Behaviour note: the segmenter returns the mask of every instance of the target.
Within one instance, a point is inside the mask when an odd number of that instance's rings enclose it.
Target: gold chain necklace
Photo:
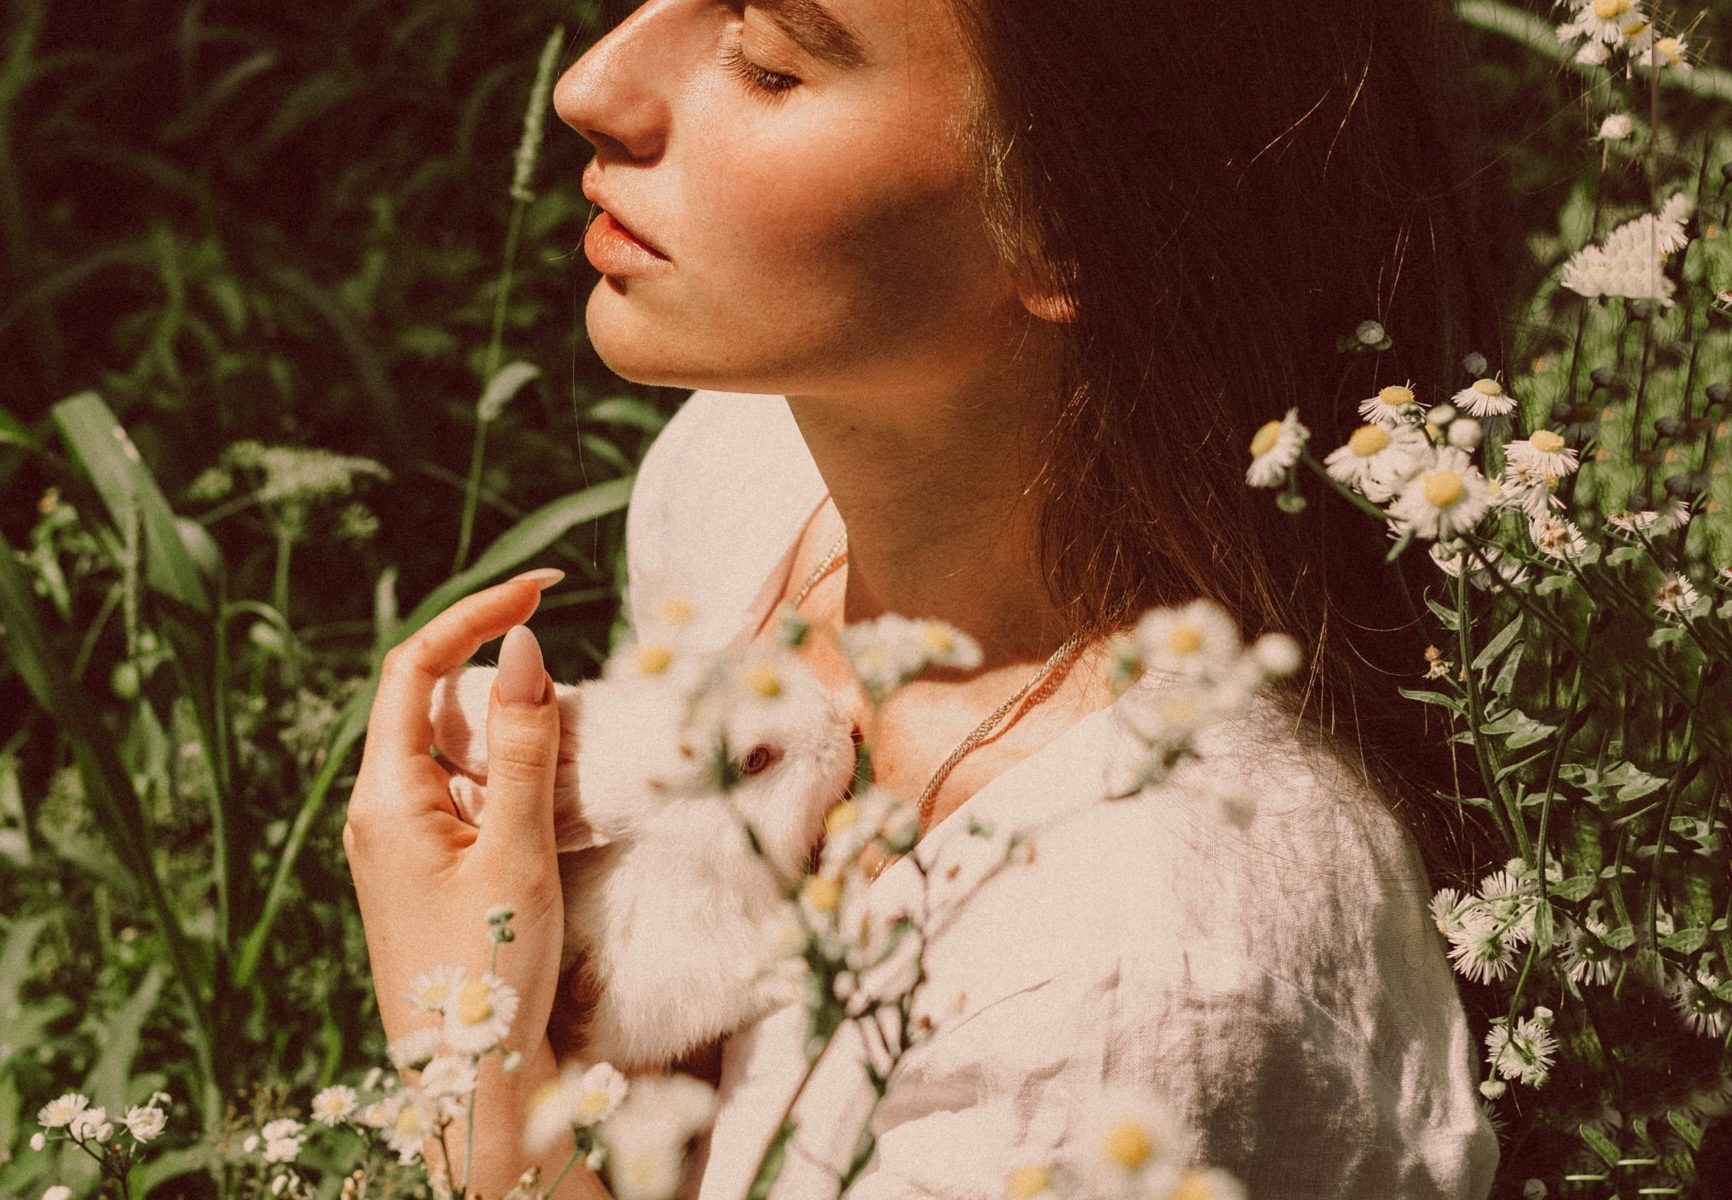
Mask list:
[[[1020,702],[1044,680],[1045,684],[1027,704],[1031,708],[1049,696],[1063,677],[1054,673],[1061,663],[1068,664],[1084,643],[1079,632],[1062,644],[1033,677],[971,732],[945,760],[919,797],[917,807],[921,828],[928,827],[939,786],[962,758],[979,745]],[[845,529],[789,603],[796,609],[822,579],[844,561],[847,534]]]

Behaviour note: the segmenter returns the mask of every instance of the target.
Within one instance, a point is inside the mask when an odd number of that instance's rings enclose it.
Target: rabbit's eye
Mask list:
[[[767,745],[759,744],[748,752],[741,761],[740,771],[743,776],[753,776],[766,770],[775,762],[778,757],[774,749]]]

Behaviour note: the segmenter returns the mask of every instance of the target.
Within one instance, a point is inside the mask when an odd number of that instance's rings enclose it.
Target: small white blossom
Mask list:
[[[388,1147],[397,1154],[401,1163],[410,1165],[421,1156],[424,1141],[438,1133],[438,1113],[433,1103],[416,1089],[406,1087],[378,1102],[377,1121]]]
[[[1634,129],[1633,119],[1626,113],[1614,112],[1606,116],[1599,127],[1598,139],[1609,142],[1625,140],[1632,136]]]
[[[38,1113],[38,1121],[43,1127],[52,1129],[68,1126],[76,1116],[89,1106],[89,1098],[79,1093],[67,1093],[43,1106]]]
[[[73,1200],[74,1194],[71,1188],[64,1185],[52,1185],[43,1192],[42,1200]]]
[[[1172,1110],[1144,1090],[1114,1087],[1105,1090],[1096,1107],[1083,1115],[1075,1145],[1081,1154],[1076,1164],[1085,1175],[1088,1194],[1120,1195],[1132,1191],[1139,1195],[1167,1195],[1185,1173],[1194,1148],[1194,1137]]]
[[[1660,613],[1671,616],[1685,616],[1700,598],[1690,579],[1682,575],[1671,575],[1664,580],[1655,594],[1654,605]]]
[[[1358,412],[1362,419],[1374,424],[1391,427],[1409,423],[1417,416],[1417,401],[1410,384],[1385,386],[1374,396],[1360,402]]]
[[[1281,420],[1267,422],[1257,430],[1250,443],[1252,462],[1246,473],[1246,481],[1252,487],[1275,487],[1284,482],[1290,469],[1298,460],[1309,435],[1308,429],[1298,421],[1298,408],[1290,408]]]
[[[1384,503],[1391,499],[1400,486],[1425,459],[1428,442],[1422,429],[1406,423],[1386,424],[1372,423],[1357,428],[1346,444],[1329,453],[1324,462],[1326,472],[1333,478],[1359,491],[1375,503]]]
[[[447,1004],[443,1032],[445,1043],[456,1053],[478,1055],[493,1049],[508,1035],[519,1004],[519,998],[515,990],[496,975],[488,974],[464,980],[455,997]]]
[[[1550,1028],[1550,1013],[1542,1009],[1533,1016],[1522,1018],[1512,1028],[1505,1020],[1495,1023],[1486,1038],[1488,1063],[1505,1079],[1518,1081],[1528,1086],[1540,1086],[1545,1082],[1556,1053],[1557,1045]]]
[[[1477,910],[1450,940],[1449,956],[1457,971],[1474,982],[1485,983],[1501,980],[1514,970],[1515,942],[1482,910]]]
[[[591,1127],[611,1116],[625,1099],[630,1086],[624,1076],[610,1064],[605,1062],[589,1066],[575,1062],[565,1067],[559,1076],[543,1085],[532,1098],[523,1136],[525,1151],[534,1156],[544,1155],[555,1147],[563,1135],[574,1129]]]
[[[1396,529],[1430,541],[1471,530],[1490,505],[1486,480],[1463,451],[1443,445],[1432,449],[1430,460],[1409,479],[1388,509]]]
[[[1446,433],[1446,440],[1449,445],[1465,451],[1471,451],[1479,445],[1483,435],[1483,428],[1479,421],[1471,417],[1460,417],[1449,423]]]
[[[39,1131],[31,1135],[29,1142],[30,1150],[40,1152],[45,1149],[47,1141],[45,1134]]]
[[[869,695],[879,700],[929,668],[972,670],[980,665],[983,656],[977,641],[946,623],[935,619],[914,620],[891,612],[874,619],[844,626],[840,639],[855,674]]]
[[[166,1127],[166,1116],[163,1110],[153,1105],[131,1107],[123,1119],[123,1123],[133,1138],[141,1144],[147,1143],[161,1134]]]
[[[1720,983],[1719,977],[1711,971],[1699,968],[1695,973],[1672,972],[1667,975],[1666,988],[1680,1017],[1692,1032],[1710,1038],[1719,1039],[1723,1036],[1732,1020],[1727,1004],[1716,997],[1712,992]]]
[[[423,1095],[439,1104],[442,1112],[454,1116],[462,1111],[462,1105],[475,1090],[478,1080],[477,1066],[470,1059],[457,1055],[442,1055],[431,1060],[421,1071],[417,1086]]]
[[[410,984],[407,995],[410,1005],[418,1011],[431,1012],[443,1014],[446,1005],[455,994],[463,980],[463,970],[456,965],[441,965],[420,974]]]
[[[1476,418],[1505,415],[1514,411],[1516,404],[1515,398],[1507,393],[1500,382],[1493,378],[1482,378],[1454,394],[1452,398],[1454,404]]]
[[[1590,244],[1577,251],[1565,265],[1560,285],[1588,298],[1607,296],[1653,300],[1669,307],[1673,302],[1674,283],[1662,269],[1668,255],[1682,249],[1689,241],[1684,229],[1693,211],[1693,203],[1685,193],[1677,193],[1665,203],[1660,212],[1643,214],[1614,228],[1599,245]]]
[[[74,1139],[106,1141],[111,1133],[112,1127],[108,1121],[105,1107],[90,1107],[82,1109],[73,1116],[68,1126],[69,1133]]]
[[[1562,960],[1567,975],[1574,983],[1604,986],[1611,982],[1618,970],[1618,954],[1603,940],[1609,929],[1605,922],[1590,916],[1579,924],[1572,923],[1569,927]]]
[[[1218,677],[1237,659],[1242,649],[1237,623],[1220,604],[1200,597],[1182,606],[1152,608],[1143,614],[1135,628],[1134,640],[1144,666],[1156,671],[1173,673],[1186,678]]]
[[[334,1085],[324,1089],[314,1096],[310,1107],[312,1119],[323,1125],[332,1126],[355,1113],[357,1106],[357,1094],[353,1088],[345,1085]]]
[[[417,1068],[431,1060],[439,1052],[440,1034],[439,1026],[430,1026],[413,1030],[388,1044],[386,1053],[394,1066],[400,1071]]]
[[[1577,451],[1565,446],[1563,437],[1549,430],[1542,429],[1534,432],[1528,438],[1512,440],[1505,445],[1506,462],[1509,469],[1524,478],[1554,486],[1558,480],[1574,472],[1578,466]]]
[[[1568,561],[1578,560],[1589,547],[1586,538],[1575,524],[1562,517],[1548,516],[1530,523],[1529,529],[1530,537],[1537,549],[1551,557]]]

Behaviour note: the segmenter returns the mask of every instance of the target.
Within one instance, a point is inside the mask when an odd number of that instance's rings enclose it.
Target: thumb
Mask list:
[[[550,852],[553,844],[553,796],[561,727],[559,707],[535,637],[526,626],[517,625],[507,633],[502,644],[497,675],[488,708],[487,729],[487,816],[479,842],[497,841],[519,850],[532,850],[544,843]]]

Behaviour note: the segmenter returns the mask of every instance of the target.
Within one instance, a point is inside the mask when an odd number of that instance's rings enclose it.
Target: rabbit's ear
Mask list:
[[[487,773],[486,722],[490,695],[497,672],[494,667],[467,667],[444,675],[435,684],[430,714],[435,744],[440,756],[456,771],[484,781]]]

